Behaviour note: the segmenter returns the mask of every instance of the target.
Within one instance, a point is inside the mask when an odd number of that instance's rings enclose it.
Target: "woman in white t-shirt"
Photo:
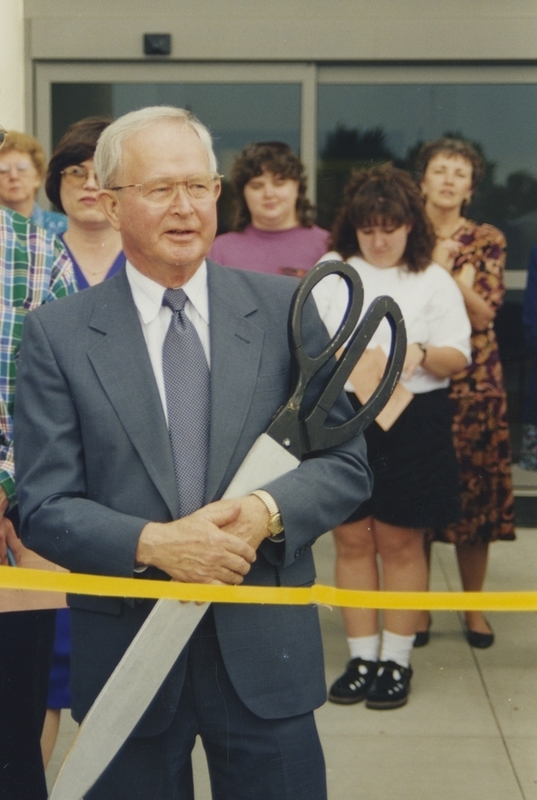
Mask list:
[[[374,421],[365,433],[374,481],[373,496],[334,532],[336,547],[336,582],[339,588],[359,590],[379,590],[381,574],[385,591],[425,591],[427,587],[427,567],[423,545],[424,530],[456,520],[460,512],[460,493],[457,465],[452,443],[448,399],[449,376],[468,364],[470,327],[460,290],[440,266],[430,263],[435,237],[417,189],[408,173],[387,165],[357,172],[346,187],[343,203],[332,230],[331,249],[321,260],[342,259],[354,267],[361,277],[365,289],[364,310],[378,295],[390,295],[400,306],[406,326],[408,344],[401,385],[414,396],[387,431]],[[365,699],[367,707],[380,709],[400,707],[407,702],[411,675],[410,658],[419,611],[385,610],[382,642],[375,609],[345,609],[343,613],[351,657],[344,674],[333,683],[328,698],[335,703],[351,704]],[[343,280],[330,276],[316,289],[316,300],[322,317],[331,335],[336,331],[346,306],[347,291]],[[391,333],[386,320],[380,326],[368,348],[388,352]],[[355,394],[350,394],[351,401],[358,404]],[[377,554],[383,569],[377,567]]]

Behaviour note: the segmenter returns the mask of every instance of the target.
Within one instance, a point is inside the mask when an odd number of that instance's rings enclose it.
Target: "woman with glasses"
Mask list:
[[[36,224],[52,233],[60,234],[68,228],[66,215],[42,209],[36,201],[36,195],[46,173],[46,156],[41,146],[35,138],[25,133],[11,130],[3,133],[5,139],[0,156],[0,203],[26,217]]]
[[[112,228],[95,199],[99,188],[93,167],[93,157],[100,133],[110,124],[110,120],[90,116],[71,125],[60,141],[50,160],[45,184],[47,195],[53,204],[68,216],[68,228],[60,236],[73,262],[77,287],[81,290],[97,284],[114,275],[125,263],[120,234]],[[68,609],[60,609],[57,614],[56,635],[47,712],[42,742],[44,763],[48,763],[53,751],[59,727],[61,708],[70,708],[69,677],[70,645]]]
[[[215,261],[223,265],[261,272],[291,274],[300,277],[313,266],[327,249],[329,233],[313,224],[314,210],[306,195],[306,178],[303,165],[287,144],[280,142],[260,142],[247,145],[235,160],[231,177],[234,194],[234,206],[233,231],[217,237],[209,255]]]
[[[90,117],[72,124],[60,141],[50,160],[45,185],[47,195],[53,204],[68,216],[68,228],[61,238],[73,261],[78,288],[83,289],[97,284],[115,274],[125,262],[120,235],[109,223],[97,202],[98,185],[93,166],[93,157],[100,133],[110,124],[110,120],[96,117]]]

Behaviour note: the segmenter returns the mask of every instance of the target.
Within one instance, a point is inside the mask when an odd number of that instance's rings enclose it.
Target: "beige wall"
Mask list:
[[[36,59],[142,59],[142,33],[147,32],[168,32],[172,34],[172,59],[235,60],[406,60],[504,60],[537,59],[537,0],[369,0],[187,0],[24,0],[25,15],[30,21],[29,57]]]
[[[23,0],[0,0],[0,124],[6,129],[11,128],[24,130],[25,116],[24,73],[25,75]]]

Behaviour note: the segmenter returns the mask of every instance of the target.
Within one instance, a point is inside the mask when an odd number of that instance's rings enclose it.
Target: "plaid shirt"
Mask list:
[[[13,445],[13,408],[16,374],[16,367],[22,332],[22,326],[26,313],[46,302],[63,297],[76,291],[72,264],[60,241],[53,235],[34,225],[26,218],[0,207],[0,485],[6,493],[11,505],[15,500]]]

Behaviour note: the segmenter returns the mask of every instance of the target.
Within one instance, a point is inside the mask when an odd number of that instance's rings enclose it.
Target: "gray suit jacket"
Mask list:
[[[136,309],[124,270],[114,278],[92,289],[29,313],[25,323],[18,373],[14,438],[22,538],[31,548],[72,571],[131,577],[139,534],[148,520],[168,521],[178,517],[179,507],[168,431]],[[265,431],[278,407],[288,398],[291,377],[287,332],[288,310],[296,282],[291,279],[226,269],[208,262],[211,357],[211,433],[206,502],[220,498],[257,436]],[[307,607],[214,605],[214,613],[222,652],[231,680],[244,703],[260,717],[273,718],[303,714],[325,701],[321,640],[316,609]],[[285,544],[263,543],[246,583],[271,586],[311,584],[315,576],[311,546],[318,536],[344,520],[370,493],[371,478],[362,437],[303,462],[297,470],[267,486],[280,507],[285,527]],[[73,709],[75,720],[82,718],[152,607],[152,602],[71,595]],[[145,735],[163,730],[171,719],[182,685],[185,659],[181,657],[137,730]],[[327,336],[312,303],[305,317],[305,338],[318,352]],[[333,413],[335,422],[350,414],[344,397]],[[140,579],[168,577],[151,569]]]

